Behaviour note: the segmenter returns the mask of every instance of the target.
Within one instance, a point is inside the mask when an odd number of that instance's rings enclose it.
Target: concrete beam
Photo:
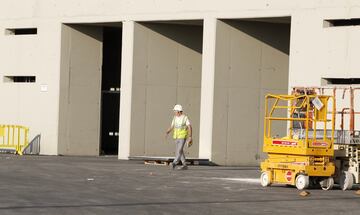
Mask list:
[[[213,111],[214,89],[215,62],[215,56],[216,34],[216,28],[217,18],[204,18],[203,41],[202,71],[201,90],[201,98],[200,121],[199,148],[199,158],[206,158],[211,160],[212,154],[212,140],[213,118]]]
[[[124,21],[123,24],[122,50],[122,56],[121,79],[121,85],[120,108],[119,133],[119,148],[118,159],[128,159],[130,152],[130,142],[131,114],[132,92],[132,85],[133,63],[133,57],[134,35],[134,21]]]

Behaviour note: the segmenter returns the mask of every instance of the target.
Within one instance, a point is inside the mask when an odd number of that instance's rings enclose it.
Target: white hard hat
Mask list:
[[[173,109],[175,111],[180,111],[178,112],[183,111],[183,109],[181,105],[180,104],[176,104]]]

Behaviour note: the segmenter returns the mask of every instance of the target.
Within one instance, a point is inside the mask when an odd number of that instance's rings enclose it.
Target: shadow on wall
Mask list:
[[[289,55],[289,49],[290,37],[285,37],[282,35],[290,35],[290,24],[284,23],[269,23],[257,21],[252,21],[234,20],[228,21],[227,19],[226,23],[233,27],[266,44],[284,53],[285,54]],[[258,23],[255,26],[254,23]],[[273,35],[271,37],[268,35]]]
[[[173,24],[167,24],[161,23],[163,24],[155,23],[140,23],[144,26],[150,29],[155,32],[160,34],[168,38],[201,54],[202,54],[202,36],[203,30],[202,26],[189,25]],[[187,33],[189,30],[192,32],[191,34]]]
[[[66,25],[70,27],[76,32],[82,34],[84,34],[96,40],[101,41],[103,40],[101,34],[99,34],[99,26],[84,25],[72,24],[68,24]]]

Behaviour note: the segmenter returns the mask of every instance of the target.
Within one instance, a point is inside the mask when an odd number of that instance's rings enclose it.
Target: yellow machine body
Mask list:
[[[333,96],[320,96],[313,94],[305,94],[283,95],[267,95],[265,103],[264,137],[263,152],[267,153],[268,158],[261,163],[262,176],[261,180],[266,180],[263,185],[267,186],[273,183],[295,185],[301,189],[296,180],[300,174],[305,180],[305,189],[311,179],[314,183],[325,180],[331,184],[329,180],[335,172],[335,166],[333,161],[334,153],[334,107],[335,102]],[[281,121],[286,124],[286,133],[282,136],[274,133],[273,123]],[[265,179],[262,177],[265,173]]]
[[[295,185],[295,179],[297,175],[302,174],[314,177],[330,177],[334,174],[335,170],[335,166],[331,161],[330,163],[329,157],[302,156],[281,155],[276,154],[269,154],[268,159],[261,163],[261,167],[262,171],[268,171],[270,176],[271,183]]]

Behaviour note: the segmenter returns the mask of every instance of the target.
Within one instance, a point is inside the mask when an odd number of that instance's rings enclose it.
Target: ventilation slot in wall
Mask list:
[[[15,28],[13,29],[6,29],[5,32],[6,35],[33,35],[37,34],[37,28]]]
[[[32,83],[36,82],[36,76],[4,76],[4,80],[2,81],[9,83]]]
[[[333,27],[350,26],[356,26],[360,25],[360,18],[355,18],[353,19],[332,19],[324,20],[324,27]]]
[[[322,85],[359,85],[360,83],[360,78],[322,78]]]

